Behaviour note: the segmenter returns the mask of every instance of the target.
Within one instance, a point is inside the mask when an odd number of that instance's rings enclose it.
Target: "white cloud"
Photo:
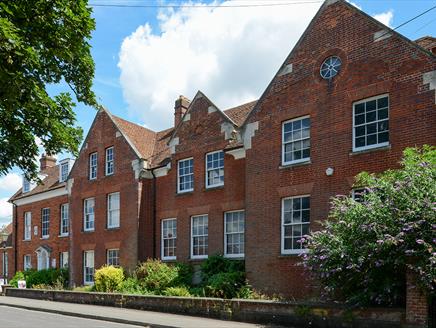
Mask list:
[[[374,18],[382,23],[387,26],[392,28],[393,18],[394,14],[392,9],[388,10],[388,11],[373,15]]]
[[[7,193],[15,193],[21,186],[22,182],[22,178],[19,174],[15,173],[10,173],[0,178],[0,191]]]
[[[8,198],[0,198],[0,227],[5,224],[7,224],[12,221],[12,204],[11,204],[7,202]]]
[[[119,56],[120,80],[124,97],[128,104],[130,113],[154,129],[166,128],[172,124],[174,101],[181,93],[191,99],[199,88],[222,109],[258,98],[282,63],[322,3],[307,4],[250,8],[212,8],[202,4],[197,5],[205,8],[186,8],[162,11],[158,16],[160,31],[153,31],[148,23],[138,27],[136,31],[124,39]]]

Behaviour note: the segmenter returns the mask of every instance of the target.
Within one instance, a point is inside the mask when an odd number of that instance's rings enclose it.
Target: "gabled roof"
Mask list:
[[[5,226],[1,231],[0,229],[0,234],[7,234],[7,235],[11,234],[13,229],[12,230],[12,226],[13,228],[12,223],[9,223],[9,224]]]
[[[302,43],[309,32],[313,27],[319,17],[326,8],[336,3],[339,3],[346,6],[351,10],[363,16],[374,24],[379,26],[380,30],[386,30],[386,34],[391,34],[398,37],[407,43],[411,46],[415,48],[434,59],[436,56],[430,50],[423,46],[429,41],[427,39],[417,43],[420,39],[413,41],[382,23],[373,17],[364,12],[346,0],[325,0],[321,6],[318,11],[312,19],[309,24],[289,54],[286,58],[283,63],[266,88],[252,110],[251,110],[242,126],[244,126],[249,121],[249,117],[254,113],[258,106],[268,93],[274,81],[279,73],[285,66],[289,61]],[[435,39],[431,37],[424,37],[427,38]]]
[[[153,154],[156,138],[156,133],[148,129],[137,124],[133,123],[111,114],[113,121],[125,138],[127,138],[136,150],[138,157],[146,159],[152,156]]]
[[[417,44],[423,48],[431,52],[432,52],[432,50],[436,48],[436,38],[431,36],[425,36],[413,41]]]
[[[248,115],[254,107],[257,102],[257,100],[256,100],[225,110],[224,109],[224,113],[238,126],[241,126],[245,121]]]
[[[38,173],[43,176],[42,180],[42,184],[37,185],[37,186],[28,192],[22,194],[22,187],[8,200],[11,202],[15,200],[48,191],[56,189],[65,187],[66,182],[59,182],[59,164],[52,167],[48,167],[44,170]]]

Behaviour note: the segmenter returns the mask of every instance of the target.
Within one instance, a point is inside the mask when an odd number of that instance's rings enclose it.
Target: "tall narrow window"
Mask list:
[[[388,95],[382,95],[360,101],[353,104],[353,151],[365,150],[389,145],[389,99]]]
[[[94,283],[94,252],[95,251],[92,250],[88,251],[84,251],[83,268],[84,284],[86,285],[90,285]]]
[[[231,212],[226,212],[224,217],[225,231],[224,241],[225,245],[225,256],[230,257],[244,257],[244,245],[245,223],[245,211],[233,211]]]
[[[23,181],[22,190],[23,193],[29,192],[30,190],[31,185],[29,180],[27,178],[23,177]]]
[[[198,216],[193,216],[191,219],[191,258],[207,258],[208,254],[208,215],[200,215]]]
[[[185,159],[178,161],[178,193],[188,192],[194,190],[194,183],[193,162],[193,158],[187,158],[189,159]]]
[[[31,261],[31,255],[24,255],[23,263],[23,267],[24,271],[28,270],[32,268]]]
[[[59,262],[60,268],[65,268],[69,267],[69,252],[61,252],[60,255],[60,260]]]
[[[62,205],[61,206],[61,213],[60,224],[61,222],[60,229],[60,235],[63,236],[67,236],[69,233],[69,204],[64,204]]]
[[[213,187],[220,186],[224,185],[224,151],[216,151],[206,154],[206,187],[208,188]]]
[[[162,222],[162,249],[161,248],[162,255],[162,259],[167,260],[172,260],[176,259],[176,252],[177,230],[177,219],[163,219]]]
[[[50,213],[50,209],[48,208],[44,208],[42,209],[41,226],[41,237],[44,238],[48,238],[49,236],[49,227]]]
[[[112,175],[114,172],[114,148],[113,146],[106,149],[105,168],[105,175]]]
[[[282,126],[282,165],[285,165],[303,162],[310,160],[310,117],[301,117],[288,121],[284,122]]]
[[[30,240],[31,238],[31,212],[25,212],[24,215],[24,240]]]
[[[95,200],[94,198],[84,199],[84,231],[93,231],[94,229],[94,218],[95,220],[94,214]]]
[[[304,251],[302,243],[300,241],[303,235],[309,234],[310,214],[310,196],[298,196],[289,198],[282,199],[282,254],[297,254]]]
[[[89,157],[89,179],[92,180],[96,179],[97,177],[97,152],[93,153],[91,153]]]
[[[119,249],[108,249],[107,252],[107,264],[109,265],[118,267],[120,265],[119,258]]]
[[[7,252],[3,252],[2,257],[2,261],[3,267],[2,269],[3,273],[3,277],[7,277],[8,275],[8,254]]]
[[[69,173],[69,163],[68,161],[63,163],[60,166],[60,182],[62,182],[66,181]]]
[[[121,193],[117,192],[116,193],[112,193],[108,195],[107,202],[108,206],[107,211],[107,227],[110,228],[118,228],[120,225],[120,194]]]

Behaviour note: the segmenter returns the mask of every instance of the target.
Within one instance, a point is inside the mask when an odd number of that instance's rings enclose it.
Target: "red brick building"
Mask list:
[[[66,182],[59,178],[60,168],[56,165],[41,171],[47,175],[43,184],[26,193],[19,192],[11,199],[15,205],[14,226],[18,270],[24,269],[24,255],[47,250],[52,265],[62,252],[68,251],[72,281],[78,285],[92,283],[94,269],[106,263],[132,268],[136,263],[149,257],[156,257],[166,261],[185,261],[197,265],[209,255],[220,253],[232,258],[244,258],[249,282],[259,291],[297,297],[308,296],[311,286],[298,262],[302,249],[298,240],[309,231],[319,229],[318,221],[327,218],[331,196],[352,193],[354,175],[364,170],[376,173],[397,166],[405,147],[436,143],[436,71],[435,38],[426,37],[413,42],[393,31],[348,3],[340,0],[328,0],[323,5],[258,101],[222,111],[200,91],[191,101],[182,96],[176,101],[174,127],[156,133],[100,109],[94,121]],[[56,237],[64,203],[69,203],[69,238]],[[50,208],[50,229],[48,238],[40,236],[44,219],[43,208]],[[31,241],[25,241],[26,212],[32,212]],[[35,257],[32,267],[40,265]]]
[[[12,277],[14,273],[14,255],[12,237],[13,227],[11,222],[10,224],[0,229],[0,279],[3,279],[3,283],[6,284]]]

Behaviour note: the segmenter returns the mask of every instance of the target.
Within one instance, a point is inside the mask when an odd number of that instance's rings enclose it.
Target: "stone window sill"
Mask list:
[[[311,160],[306,161],[297,163],[296,163],[278,166],[280,170],[285,169],[291,169],[295,167],[303,166],[312,164]]]
[[[369,149],[359,150],[353,151],[349,153],[349,156],[354,156],[367,153],[378,151],[382,151],[389,150],[391,149],[391,145],[386,145],[388,146],[383,146]]]

